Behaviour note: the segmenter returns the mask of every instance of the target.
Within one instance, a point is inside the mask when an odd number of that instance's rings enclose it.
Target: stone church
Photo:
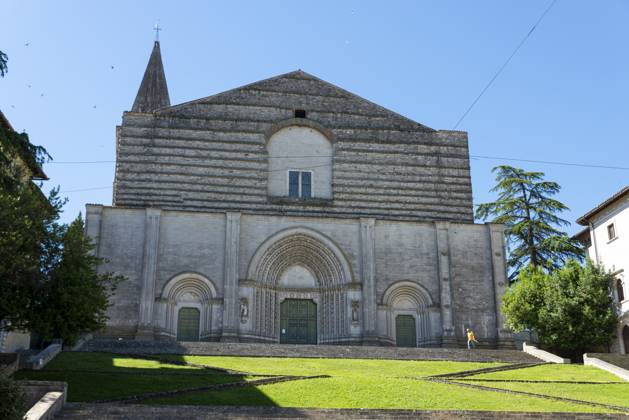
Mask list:
[[[95,242],[97,254],[109,261],[100,268],[127,276],[112,299],[105,336],[151,339],[318,344],[355,344],[446,347],[464,345],[466,327],[473,328],[483,347],[511,347],[511,334],[505,327],[499,305],[507,284],[502,225],[474,224],[467,132],[431,129],[300,70],[178,105],[171,105],[159,45],[156,41],[131,111],[123,113],[122,124],[116,129],[116,164],[112,206],[87,204],[86,230]]]

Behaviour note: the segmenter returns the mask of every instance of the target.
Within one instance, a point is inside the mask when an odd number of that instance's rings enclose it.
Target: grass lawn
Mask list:
[[[118,398],[144,393],[175,390],[184,388],[199,387],[217,383],[222,383],[252,379],[247,376],[228,376],[219,370],[206,369],[162,363],[157,361],[137,359],[104,353],[76,353],[62,352],[42,371],[20,371],[14,376],[18,379],[28,379],[64,381],[69,384],[68,401],[79,402]]]
[[[618,406],[629,407],[629,383],[623,384],[574,384],[552,383],[526,383],[504,382],[473,382],[477,384],[496,388],[514,390],[581,400]]]
[[[617,382],[622,380],[610,373],[594,367],[574,364],[546,364],[522,369],[504,371],[482,374],[471,376],[468,378],[481,379],[522,380],[570,381],[597,382]]]
[[[417,379],[426,376],[463,371],[501,365],[496,363],[467,363],[461,362],[328,359],[188,356],[162,356],[160,360],[145,360],[103,353],[62,353],[42,371],[18,372],[18,378],[64,380],[69,383],[69,401],[89,401],[158,391],[189,388],[224,382],[259,379],[258,375],[329,375],[329,378],[308,379],[272,384],[185,393],[173,396],[142,400],[148,404],[255,405],[320,408],[383,408],[449,410],[563,411],[574,412],[609,412],[609,409],[527,396],[486,391]],[[522,390],[623,406],[619,399],[629,394],[629,385],[576,385],[508,383],[508,387],[522,385]],[[545,365],[539,367],[475,376],[473,378],[555,380],[614,381],[618,379],[596,369],[580,366]],[[497,388],[506,386],[504,382],[488,382],[482,384]],[[176,363],[186,362],[206,366],[181,366]],[[243,372],[236,375],[229,375],[225,370]]]

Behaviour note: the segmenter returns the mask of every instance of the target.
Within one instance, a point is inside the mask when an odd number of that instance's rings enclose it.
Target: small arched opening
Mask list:
[[[399,347],[416,347],[430,344],[431,338],[429,308],[432,304],[432,300],[429,294],[420,286],[416,283],[411,281],[402,281],[393,284],[384,292],[383,301],[387,311],[387,327],[388,333],[393,343]]]
[[[160,334],[182,341],[189,341],[210,340],[216,329],[212,324],[216,293],[215,286],[209,279],[198,273],[182,273],[170,279],[163,288],[158,304],[158,326]]]

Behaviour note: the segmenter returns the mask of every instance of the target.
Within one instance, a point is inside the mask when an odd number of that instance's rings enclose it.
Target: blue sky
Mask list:
[[[450,129],[531,27],[551,0],[437,1],[228,1],[54,1],[3,0],[0,49],[9,55],[9,74],[0,81],[0,107],[18,131],[27,130],[33,143],[44,145],[57,162],[107,160],[115,159],[115,126],[121,122],[122,112],[131,108],[152,46],[154,22],[160,21],[162,51],[172,104],[181,103],[299,68],[436,129]],[[469,132],[470,154],[629,167],[629,140],[626,128],[629,118],[628,0],[559,0],[534,33],[458,128]],[[488,201],[493,183],[492,167],[503,162],[542,172],[564,186],[559,198],[572,209],[564,216],[571,221],[629,183],[629,171],[471,159],[475,203]],[[51,179],[44,188],[60,185],[69,200],[62,220],[69,221],[88,203],[110,204],[114,164],[51,164],[44,167]]]

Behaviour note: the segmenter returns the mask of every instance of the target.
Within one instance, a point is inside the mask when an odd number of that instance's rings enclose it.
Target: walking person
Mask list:
[[[467,346],[468,350],[470,350],[474,348],[478,342],[475,337],[475,335],[473,331],[469,328],[467,328]]]

